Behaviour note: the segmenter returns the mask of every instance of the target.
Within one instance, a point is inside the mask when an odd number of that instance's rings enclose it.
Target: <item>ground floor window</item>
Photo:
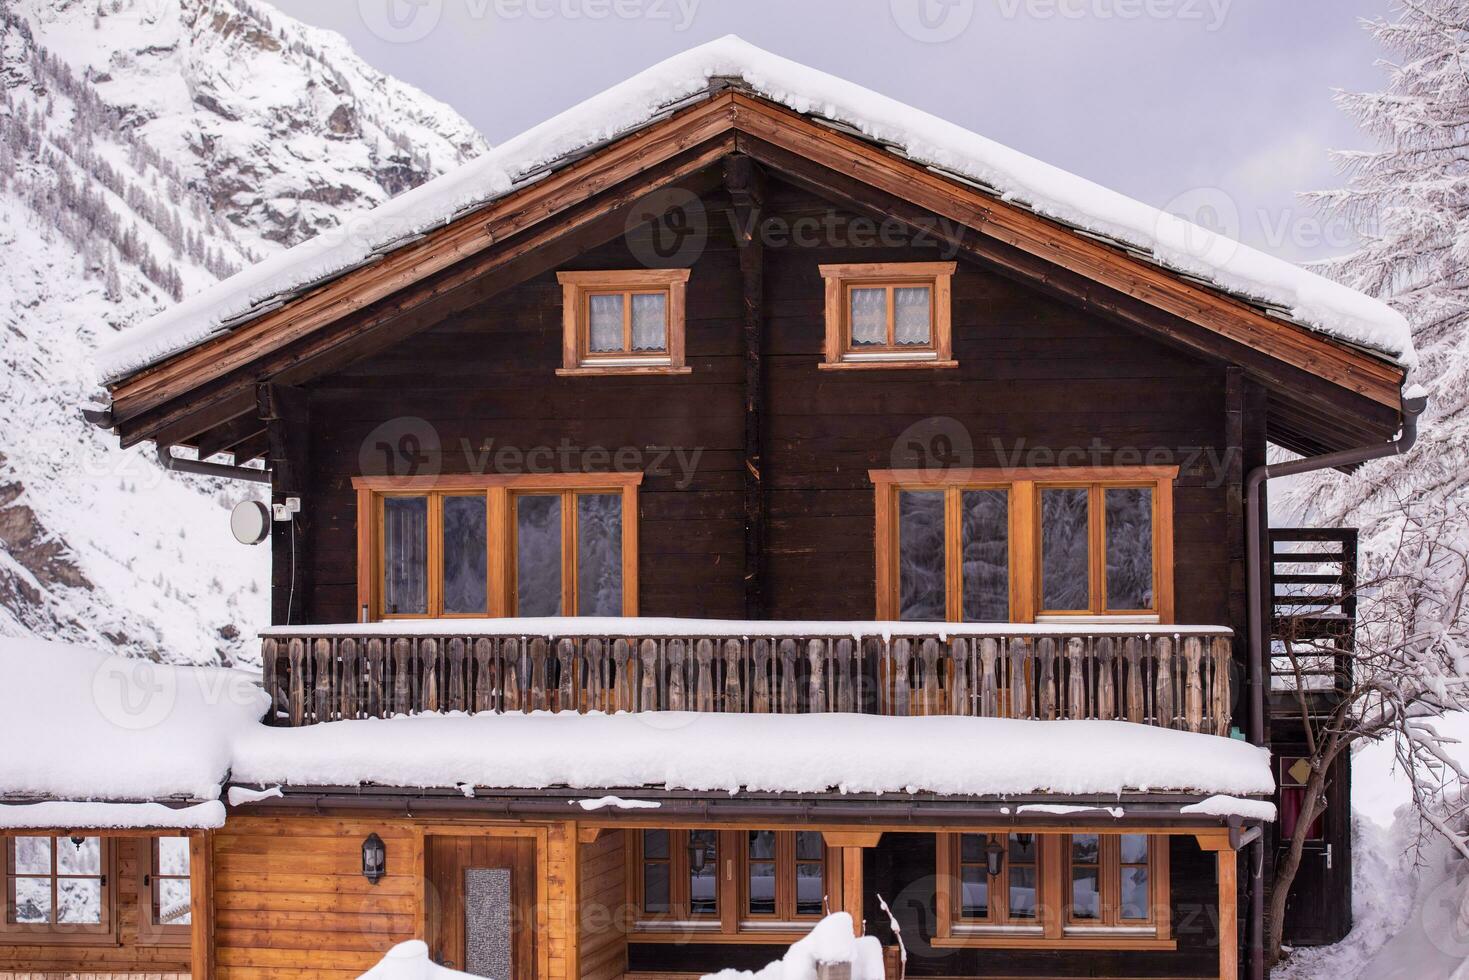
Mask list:
[[[156,942],[187,942],[190,934],[192,905],[190,840],[186,837],[164,836],[139,842],[142,874],[140,893],[145,919],[147,937]]]
[[[641,473],[414,478],[363,477],[353,481],[358,494],[358,588],[360,612],[368,619],[500,616],[636,616],[637,522],[636,493]]]
[[[110,850],[106,839],[95,837],[19,836],[4,840],[4,864],[6,896],[2,935],[23,937],[25,941],[91,941],[114,932],[110,882]]]
[[[720,937],[763,935],[771,937],[798,936],[834,907],[833,892],[840,884],[840,851],[827,849],[821,832],[757,830],[646,829],[629,832],[628,859],[630,900],[637,916],[632,941],[664,942],[685,938],[692,942],[720,941]]]
[[[1076,945],[1098,948],[1171,945],[1166,836],[1141,834],[960,834],[939,835],[937,840],[938,872],[938,945],[961,945],[1033,947]]]

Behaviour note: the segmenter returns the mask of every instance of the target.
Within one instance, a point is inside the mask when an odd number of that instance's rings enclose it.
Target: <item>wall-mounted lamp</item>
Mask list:
[[[1002,872],[1005,853],[1005,847],[997,836],[991,835],[985,850],[987,863],[987,869],[990,876],[997,876]]]
[[[386,849],[383,841],[376,833],[372,833],[362,843],[362,875],[371,883],[375,885],[386,875]]]

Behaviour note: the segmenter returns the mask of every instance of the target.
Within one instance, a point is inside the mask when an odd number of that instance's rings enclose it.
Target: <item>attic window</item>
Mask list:
[[[563,365],[557,373],[563,375],[602,374],[670,374],[690,372],[684,363],[684,292],[690,269],[572,272],[557,273],[563,289]]]
[[[825,283],[826,343],[824,369],[903,367],[952,367],[950,280],[957,264],[952,262],[930,263],[884,263],[820,265],[820,271]]]

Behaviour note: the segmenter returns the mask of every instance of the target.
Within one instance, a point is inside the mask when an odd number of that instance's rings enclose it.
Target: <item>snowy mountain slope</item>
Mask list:
[[[470,127],[449,109],[371,71],[334,35],[308,29],[255,4],[227,2],[36,2],[0,6],[0,562],[0,634],[45,636],[120,647],[139,655],[200,662],[254,658],[253,630],[265,622],[268,551],[236,545],[227,529],[228,508],[260,488],[163,474],[146,447],[127,452],[79,418],[77,406],[99,398],[92,355],[100,340],[272,250],[329,227],[485,147]]]

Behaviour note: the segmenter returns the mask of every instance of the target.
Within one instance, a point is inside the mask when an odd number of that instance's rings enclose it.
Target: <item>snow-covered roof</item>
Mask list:
[[[572,155],[646,125],[704,92],[718,79],[736,79],[755,93],[794,110],[831,120],[894,147],[915,161],[991,188],[1004,200],[1121,244],[1169,268],[1280,312],[1308,328],[1379,353],[1408,368],[1416,362],[1407,321],[1387,305],[1295,265],[1253,249],[870,90],[765,51],[731,35],[678,54],[503,143],[475,159],[367,212],[346,226],[301,243],[199,293],[116,337],[98,353],[103,378],[116,380],[277,307],[299,292],[365,263],[534,180]]]
[[[247,674],[218,668],[174,667],[67,644],[30,639],[4,639],[0,641],[0,755],[0,799],[60,801],[107,801],[112,806],[137,801],[215,801],[229,769],[233,738],[258,723],[269,699]],[[108,818],[99,811],[91,815],[98,820],[124,819],[122,810]],[[19,811],[8,810],[14,820],[23,818]]]
[[[1055,794],[1117,798],[1132,793],[1170,793],[1225,797],[1270,794],[1274,787],[1267,750],[1242,741],[1121,722],[1091,721],[1035,721],[947,716],[900,717],[860,714],[728,714],[685,712],[615,714],[428,714],[399,718],[343,721],[297,728],[256,727],[236,738],[232,779],[245,784],[348,787],[362,785],[421,788],[540,789],[558,787],[591,790],[649,788],[725,793],[915,793],[989,797]]]

